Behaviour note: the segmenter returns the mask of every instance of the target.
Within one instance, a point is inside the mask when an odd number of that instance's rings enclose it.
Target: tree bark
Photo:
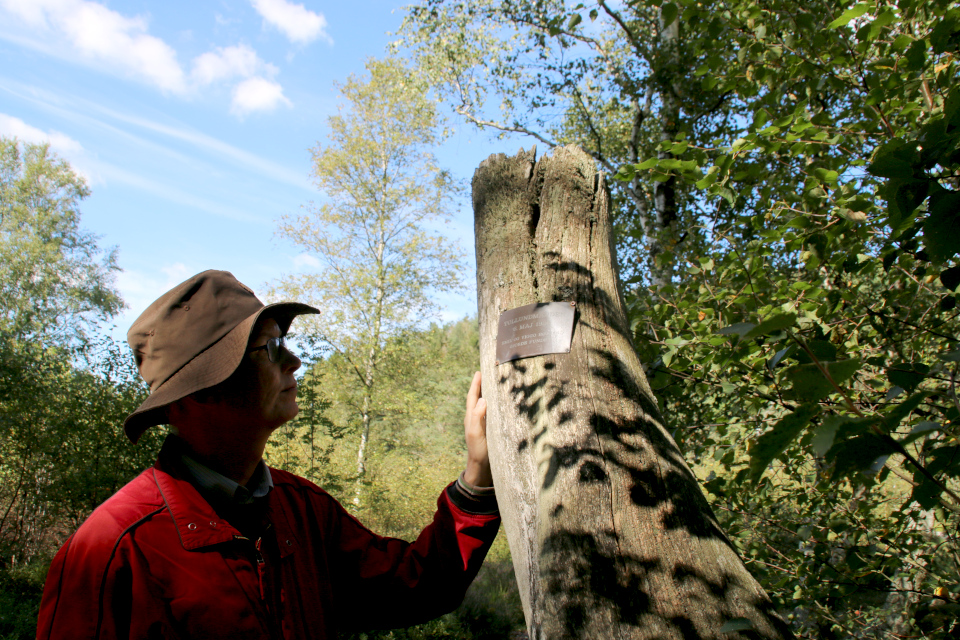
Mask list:
[[[565,147],[535,163],[535,148],[511,158],[495,154],[481,164],[473,179],[483,392],[488,402],[487,432],[495,484],[513,559],[531,640],[559,638],[675,639],[788,638],[791,634],[722,531],[672,438],[668,435],[632,344],[617,274],[606,185],[589,156],[575,147]],[[499,313],[528,303],[576,301],[577,316],[570,353],[541,356],[495,364]],[[739,617],[727,627],[748,624],[754,630],[725,632],[721,627]]]
[[[661,257],[665,252],[674,252],[678,243],[678,208],[675,175],[671,175],[668,180],[654,183],[654,205],[657,219],[656,234],[650,245],[650,260],[654,273],[650,280],[655,287],[672,284],[677,258],[665,259]],[[665,23],[661,7],[660,24],[660,84],[659,93],[661,105],[660,113],[661,129],[660,138],[662,143],[672,143],[679,130],[680,109],[679,100],[680,87],[679,48],[680,44],[679,17],[675,17],[670,24]],[[661,148],[658,152],[658,159],[674,159],[674,154]]]

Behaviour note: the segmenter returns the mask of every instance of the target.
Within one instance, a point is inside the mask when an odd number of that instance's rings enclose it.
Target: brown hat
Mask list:
[[[296,315],[320,313],[317,309],[305,304],[288,302],[264,305],[249,288],[242,284],[230,272],[209,270],[193,277],[168,291],[146,309],[128,331],[127,340],[133,350],[140,373],[152,391],[145,402],[124,421],[126,435],[135,443],[146,429],[166,421],[166,409],[170,404],[195,392],[214,386],[227,379],[238,367],[246,351],[250,335],[258,319],[265,314],[276,320],[285,334]]]

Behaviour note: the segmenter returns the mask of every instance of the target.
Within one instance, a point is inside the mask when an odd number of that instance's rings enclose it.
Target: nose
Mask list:
[[[302,363],[298,356],[293,353],[285,344],[281,348],[281,364],[283,372],[289,372],[291,373],[296,371],[300,368]]]

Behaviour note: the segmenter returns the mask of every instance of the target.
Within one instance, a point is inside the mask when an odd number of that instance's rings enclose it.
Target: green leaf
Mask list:
[[[806,343],[807,348],[819,361],[832,361],[837,359],[838,352],[836,346],[825,340],[811,340]],[[801,349],[797,351],[795,357],[801,364],[805,364],[813,362],[806,350]]]
[[[956,291],[957,287],[960,286],[960,266],[955,266],[944,270],[940,273],[939,278],[943,286],[950,291]]]
[[[896,448],[892,442],[873,433],[866,433],[837,444],[830,450],[827,456],[828,461],[834,463],[833,478],[847,477],[856,473],[870,470],[879,459],[895,452]]]
[[[845,559],[847,565],[849,569],[856,573],[865,566],[868,564],[861,556],[858,547],[853,547],[847,551]]]
[[[578,25],[582,22],[582,17],[579,13],[575,13],[571,15],[567,25],[567,31],[571,31]]]
[[[836,415],[825,418],[821,426],[817,428],[811,441],[811,445],[818,456],[825,456],[833,445],[836,434],[840,426],[853,420],[846,416],[834,416]]]
[[[887,432],[891,432],[897,429],[902,421],[906,419],[929,395],[927,392],[919,392],[909,397],[902,402],[895,405],[885,412],[884,424]]]
[[[915,147],[900,139],[895,139],[879,147],[875,153],[873,160],[867,167],[867,171],[874,176],[889,178],[911,178],[913,174],[913,167],[920,159]]]
[[[901,387],[908,391],[915,389],[926,377],[929,372],[930,367],[920,362],[902,362],[893,365],[886,371],[888,380],[893,384]]]
[[[950,476],[956,477],[960,471],[960,446],[954,445],[948,445],[935,448],[928,453],[925,467],[927,471],[935,476],[944,473]],[[910,498],[916,501],[924,509],[929,509],[937,505],[942,489],[936,484],[928,479],[925,474],[918,470],[914,472],[913,479],[916,484]]]
[[[719,334],[726,335],[737,335],[742,337],[756,327],[753,323],[745,322],[741,322],[723,328],[716,332]]]
[[[865,14],[870,6],[864,3],[860,3],[847,10],[839,17],[827,25],[827,28],[834,29],[847,25],[852,20]]]
[[[802,401],[814,402],[835,392],[835,388],[825,376],[816,363],[811,363],[794,366],[785,372],[785,376],[792,384],[791,396]],[[852,359],[841,361],[820,363],[827,371],[834,382],[839,386],[853,375],[860,367],[860,359]]]
[[[665,27],[670,25],[677,19],[678,13],[678,8],[676,4],[670,2],[663,5],[661,9],[662,20]]]
[[[914,426],[908,435],[903,438],[899,441],[901,445],[907,445],[922,437],[925,437],[929,435],[933,432],[941,430],[941,426],[939,423],[928,421],[921,421]]]
[[[892,44],[892,48],[897,51],[902,51],[912,44],[916,40],[911,36],[906,34],[902,34],[896,37]]]
[[[905,54],[905,57],[907,62],[906,66],[909,71],[919,71],[925,66],[927,46],[925,42],[922,40],[914,40]]]
[[[804,404],[777,422],[772,429],[759,437],[749,451],[750,455],[749,471],[751,483],[755,484],[759,481],[769,464],[791,444],[815,415],[819,414],[819,407],[815,404]]]
[[[947,12],[936,25],[930,35],[931,48],[935,54],[939,54],[960,48],[960,19],[960,12],[954,11]]]
[[[769,370],[775,369],[782,359],[796,349],[796,345],[790,345],[780,350],[772,357],[768,361],[766,365]]]
[[[828,170],[824,168],[817,168],[812,171],[821,181],[826,182],[836,182],[839,177],[839,173],[833,170]]]
[[[941,263],[960,252],[960,193],[943,190],[931,197],[929,216],[923,226],[924,245],[931,258],[934,262]]]
[[[620,167],[616,175],[617,178],[623,180],[631,180],[636,174],[636,169],[635,165],[629,164],[625,164]]]
[[[771,334],[796,325],[797,314],[793,313],[785,313],[770,317],[763,321],[758,325],[747,332],[743,337],[750,338]]]
[[[923,475],[920,475],[918,479],[915,473],[915,479],[918,483],[913,489],[911,493],[911,501],[915,501],[921,509],[927,510],[937,506],[942,489]]]
[[[956,350],[943,353],[938,356],[941,360],[949,362],[956,362],[960,361],[960,350]]]

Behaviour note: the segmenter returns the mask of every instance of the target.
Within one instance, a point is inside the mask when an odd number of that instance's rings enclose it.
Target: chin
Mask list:
[[[284,424],[295,418],[299,413],[299,408],[295,401],[292,407],[282,412],[280,418],[279,422],[277,426]]]

